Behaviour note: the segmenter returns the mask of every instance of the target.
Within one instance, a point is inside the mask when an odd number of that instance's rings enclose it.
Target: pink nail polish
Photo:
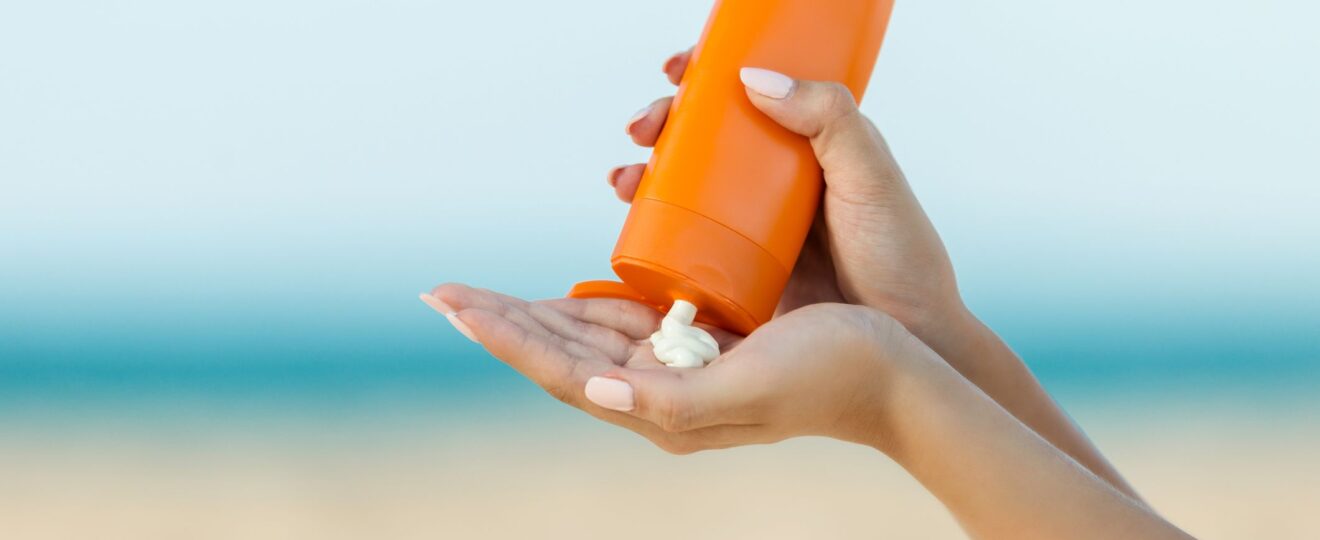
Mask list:
[[[781,73],[759,68],[742,68],[740,72],[740,78],[746,86],[758,94],[773,99],[784,99],[790,96],[796,83],[793,79]]]
[[[651,109],[649,106],[637,112],[628,122],[625,129],[625,133],[631,135],[634,125],[649,116]]]
[[[604,408],[617,411],[626,412],[632,411],[635,406],[633,387],[624,381],[602,377],[592,377],[587,382],[584,389],[586,397],[592,402]]]
[[[607,180],[609,185],[612,187],[617,187],[618,179],[622,172],[627,166],[618,166],[613,169],[609,172]]]
[[[668,58],[662,67],[662,72],[668,75],[670,71],[674,69],[676,65],[680,60],[684,53],[677,53],[672,56]]]

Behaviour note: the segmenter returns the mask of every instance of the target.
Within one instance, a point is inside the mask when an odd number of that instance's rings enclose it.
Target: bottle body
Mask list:
[[[721,0],[716,4],[673,103],[667,123],[644,174],[610,263],[618,276],[645,301],[662,308],[677,298],[697,304],[701,321],[746,334],[772,317],[815,215],[823,186],[821,171],[808,140],[777,125],[752,105],[738,76],[742,67],[768,68],[801,79],[836,81],[845,84],[859,100],[866,89],[888,22],[893,0]],[[575,291],[574,296],[594,296],[588,291]]]

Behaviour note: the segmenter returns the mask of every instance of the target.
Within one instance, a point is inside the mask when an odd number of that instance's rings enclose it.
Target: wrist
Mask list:
[[[853,348],[863,376],[854,378],[857,387],[850,405],[844,414],[843,432],[835,437],[871,447],[890,455],[900,437],[896,431],[901,422],[899,416],[913,412],[909,397],[915,394],[913,386],[920,384],[925,366],[940,361],[937,354],[911,333],[898,321],[882,311],[864,307],[857,307],[865,322]]]
[[[944,405],[943,400],[949,397],[941,387],[954,372],[939,354],[913,335],[903,332],[907,339],[905,343],[882,354],[879,359],[885,383],[883,394],[874,401],[867,417],[871,419],[871,428],[864,440],[857,441],[882,453],[906,468],[915,454],[910,450],[915,444],[914,438],[919,437],[923,422],[936,410]]]

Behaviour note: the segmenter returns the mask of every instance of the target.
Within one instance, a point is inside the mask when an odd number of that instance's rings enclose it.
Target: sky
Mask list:
[[[60,379],[64,365],[185,370],[200,366],[418,366],[437,379],[495,367],[415,299],[438,282],[460,281],[530,297],[559,296],[578,280],[609,277],[608,257],[626,210],[604,183],[609,167],[648,158],[623,135],[623,124],[638,108],[672,91],[659,71],[663,59],[697,40],[711,2],[234,1],[219,3],[48,0],[0,4],[0,363],[9,381]],[[1035,365],[1188,370],[1207,365],[1234,373],[1272,366],[1313,369],[1320,361],[1320,132],[1320,33],[1313,31],[1320,7],[1310,2],[1124,1],[1081,3],[1036,0],[1019,2],[898,2],[863,110],[879,125],[950,249],[968,304]]]

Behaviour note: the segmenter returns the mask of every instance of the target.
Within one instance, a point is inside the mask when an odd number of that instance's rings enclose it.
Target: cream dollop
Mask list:
[[[660,329],[650,337],[656,358],[670,367],[689,368],[703,367],[720,355],[719,345],[711,335],[703,329],[692,326],[697,312],[696,306],[686,301],[676,300],[662,321]]]

